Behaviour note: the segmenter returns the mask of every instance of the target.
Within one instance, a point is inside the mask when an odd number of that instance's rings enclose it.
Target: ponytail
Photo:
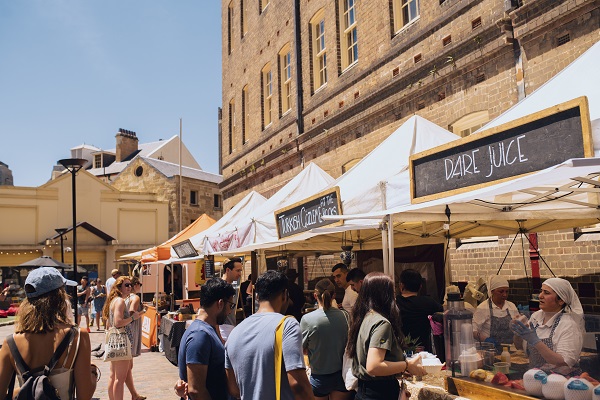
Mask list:
[[[330,309],[332,305],[332,300],[335,289],[331,280],[327,279],[321,279],[315,286],[315,291],[318,297],[323,303],[323,309],[326,311]]]

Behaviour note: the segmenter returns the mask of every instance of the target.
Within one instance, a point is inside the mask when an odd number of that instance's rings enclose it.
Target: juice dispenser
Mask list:
[[[447,309],[444,313],[444,335],[446,354],[446,361],[452,370],[454,376],[458,366],[460,368],[462,375],[468,375],[473,370],[477,368],[481,358],[476,350],[474,341],[472,324],[473,314],[470,310],[465,309],[464,304],[459,293],[448,293],[447,298]]]

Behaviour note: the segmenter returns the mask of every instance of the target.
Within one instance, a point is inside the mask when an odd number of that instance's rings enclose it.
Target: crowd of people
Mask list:
[[[406,269],[401,273],[397,297],[393,280],[379,271],[366,274],[359,269],[348,270],[344,264],[334,265],[331,278],[319,280],[311,294],[317,308],[296,319],[288,309],[292,303],[293,281],[281,271],[268,271],[258,277],[254,285],[250,282],[241,287],[242,262],[239,258],[225,262],[223,278],[211,278],[200,289],[200,306],[195,320],[185,332],[179,347],[179,379],[174,388],[178,396],[189,399],[398,399],[402,389],[401,380],[405,375],[420,376],[425,375],[420,356],[405,357],[405,337],[417,338],[425,351],[432,351],[431,333],[428,315],[442,311],[443,307],[428,296],[421,295],[423,279],[417,270]],[[9,398],[15,379],[21,382],[45,374],[63,399],[90,399],[94,392],[99,371],[90,361],[89,315],[92,303],[98,330],[101,320],[107,329],[116,328],[127,333],[132,358],[111,361],[107,392],[110,400],[123,400],[126,386],[134,400],[146,399],[136,389],[132,376],[133,358],[141,354],[141,320],[144,310],[140,297],[141,283],[136,277],[123,276],[115,269],[104,287],[100,279],[88,285],[86,276],[78,283],[65,279],[55,268],[42,267],[30,272],[25,281],[26,298],[21,304],[15,327],[15,334],[5,340],[0,351],[0,398]],[[474,339],[499,344],[514,343],[516,347],[526,349],[532,368],[548,364],[577,369],[584,331],[582,306],[569,281],[554,277],[543,282],[539,299],[541,309],[526,319],[508,299],[509,285],[505,278],[493,275],[488,282],[489,298],[474,311]],[[234,313],[244,306],[250,292],[256,295],[256,310],[238,323]],[[77,286],[77,323],[74,318],[65,286]],[[339,304],[335,301],[336,287],[343,290],[344,295]],[[78,329],[82,315],[86,328]]]

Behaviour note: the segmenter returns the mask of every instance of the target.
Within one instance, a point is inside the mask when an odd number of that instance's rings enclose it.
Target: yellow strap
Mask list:
[[[292,316],[286,316],[281,319],[276,328],[275,337],[274,361],[275,371],[276,400],[280,400],[281,396],[281,374],[283,354],[282,350],[282,346],[284,325],[285,320]]]

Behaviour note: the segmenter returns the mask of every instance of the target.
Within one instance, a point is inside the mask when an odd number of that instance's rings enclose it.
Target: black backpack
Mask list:
[[[56,389],[49,381],[48,376],[68,346],[73,335],[74,329],[72,328],[65,336],[57,348],[50,361],[43,369],[43,374],[37,376],[33,376],[28,365],[24,361],[14,341],[13,335],[7,336],[7,342],[18,370],[21,374],[24,381],[16,398],[18,400],[61,400]],[[13,400],[14,379],[17,371],[15,371],[8,394],[7,399]]]

